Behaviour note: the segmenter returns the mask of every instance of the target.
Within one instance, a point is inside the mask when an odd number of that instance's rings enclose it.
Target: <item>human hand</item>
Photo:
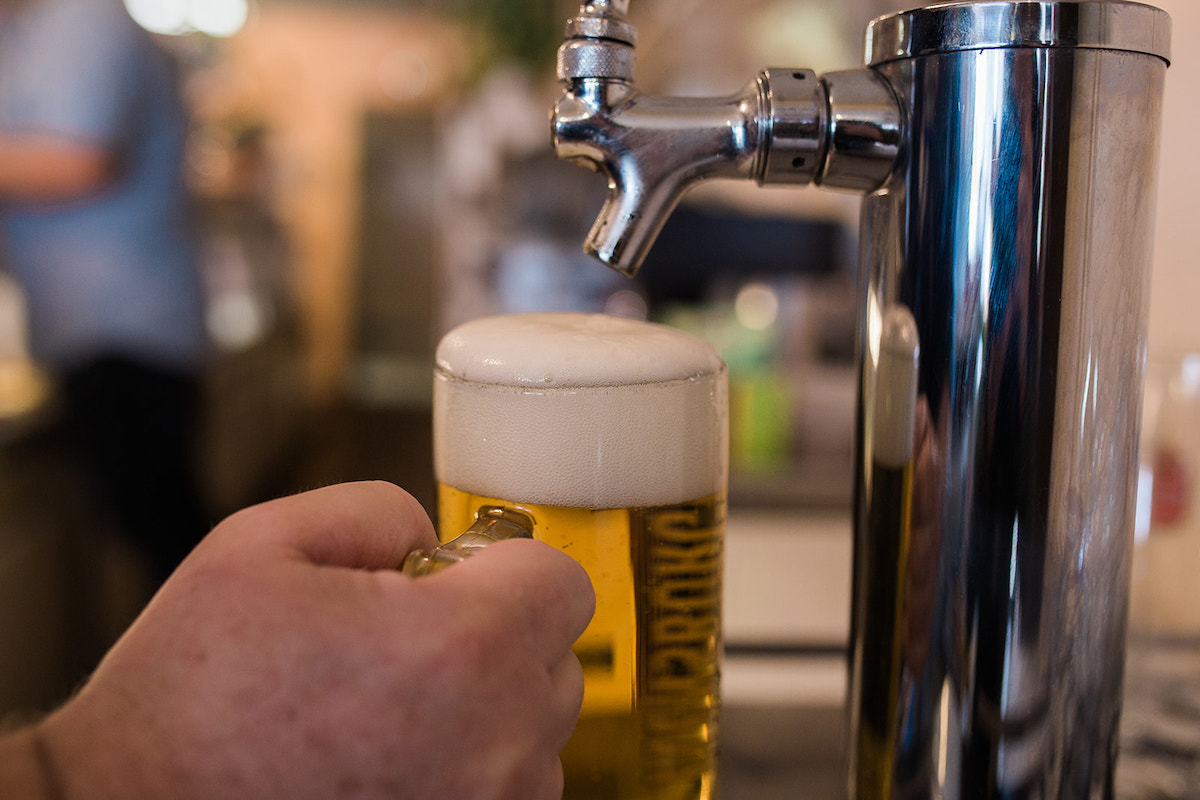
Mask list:
[[[75,698],[35,730],[63,798],[289,798],[356,798],[558,800],[563,780],[558,755],[573,730],[582,699],[583,673],[570,647],[589,621],[595,600],[583,569],[563,553],[534,540],[501,541],[456,567],[416,581],[396,570],[411,549],[437,545],[431,524],[416,500],[388,483],[360,483],[330,487],[242,510],[218,526],[180,566]]]

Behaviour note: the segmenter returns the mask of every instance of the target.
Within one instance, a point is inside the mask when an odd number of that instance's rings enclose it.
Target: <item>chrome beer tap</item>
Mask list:
[[[708,99],[642,95],[633,82],[635,38],[626,0],[584,2],[559,52],[558,74],[565,87],[551,114],[555,152],[606,175],[610,192],[583,249],[628,276],[636,272],[666,218],[689,186],[710,177],[825,186],[862,193],[859,388],[854,509],[855,558],[850,659],[848,794],[853,798],[1111,798],[1122,683],[1162,90],[1169,56],[1170,19],[1161,9],[1122,0],[1002,0],[946,2],[879,18],[868,25],[864,68],[821,75],[805,69],[768,69],[737,95]]]
[[[558,54],[558,78],[567,85],[552,112],[553,142],[558,155],[603,173],[609,178],[609,196],[585,243],[585,251],[630,277],[638,270],[657,233],[686,190],[701,180],[720,177],[752,179],[761,184],[817,184],[866,192],[880,187],[890,172],[901,142],[899,108],[886,83],[869,71],[857,70],[819,76],[806,69],[767,69],[741,92],[722,98],[666,98],[643,95],[633,84],[635,30],[626,17],[628,1],[586,3],[567,25],[567,39]]]

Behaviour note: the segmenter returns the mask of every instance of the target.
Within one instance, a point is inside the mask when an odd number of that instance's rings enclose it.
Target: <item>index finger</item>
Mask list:
[[[510,539],[487,546],[471,558],[423,579],[461,597],[473,597],[477,607],[486,607],[505,616],[504,623],[514,626],[508,630],[524,631],[523,638],[552,665],[576,642],[590,621],[595,610],[595,595],[589,576],[577,561],[559,549],[540,541],[529,539]]]
[[[396,569],[413,548],[436,548],[437,540],[432,523],[421,504],[403,489],[383,481],[366,481],[334,485],[267,502],[239,511],[217,526],[210,538],[241,537],[245,546],[283,547],[302,559],[316,565],[371,569]]]

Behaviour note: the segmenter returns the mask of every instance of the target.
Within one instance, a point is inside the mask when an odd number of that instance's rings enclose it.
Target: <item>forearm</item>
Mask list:
[[[109,152],[101,147],[50,135],[0,133],[0,198],[22,202],[50,202],[76,199],[101,189],[115,176],[115,160]]]
[[[57,779],[47,753],[36,728],[28,728],[0,736],[0,797],[13,800],[63,800],[57,788]]]

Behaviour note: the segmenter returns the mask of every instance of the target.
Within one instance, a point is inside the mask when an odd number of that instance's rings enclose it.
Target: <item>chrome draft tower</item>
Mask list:
[[[611,189],[583,248],[627,276],[635,273],[666,218],[689,186],[711,177],[826,186],[864,194],[861,233],[860,401],[858,410],[848,787],[851,798],[1110,798],[1120,708],[1162,91],[1169,55],[1170,19],[1159,9],[1131,2],[1024,0],[945,3],[876,19],[868,27],[864,68],[820,75],[805,69],[766,69],[739,94],[713,99],[650,97],[636,89],[633,72],[636,39],[626,0],[595,0],[569,22],[557,67],[564,89],[551,114],[555,152],[606,175]]]

